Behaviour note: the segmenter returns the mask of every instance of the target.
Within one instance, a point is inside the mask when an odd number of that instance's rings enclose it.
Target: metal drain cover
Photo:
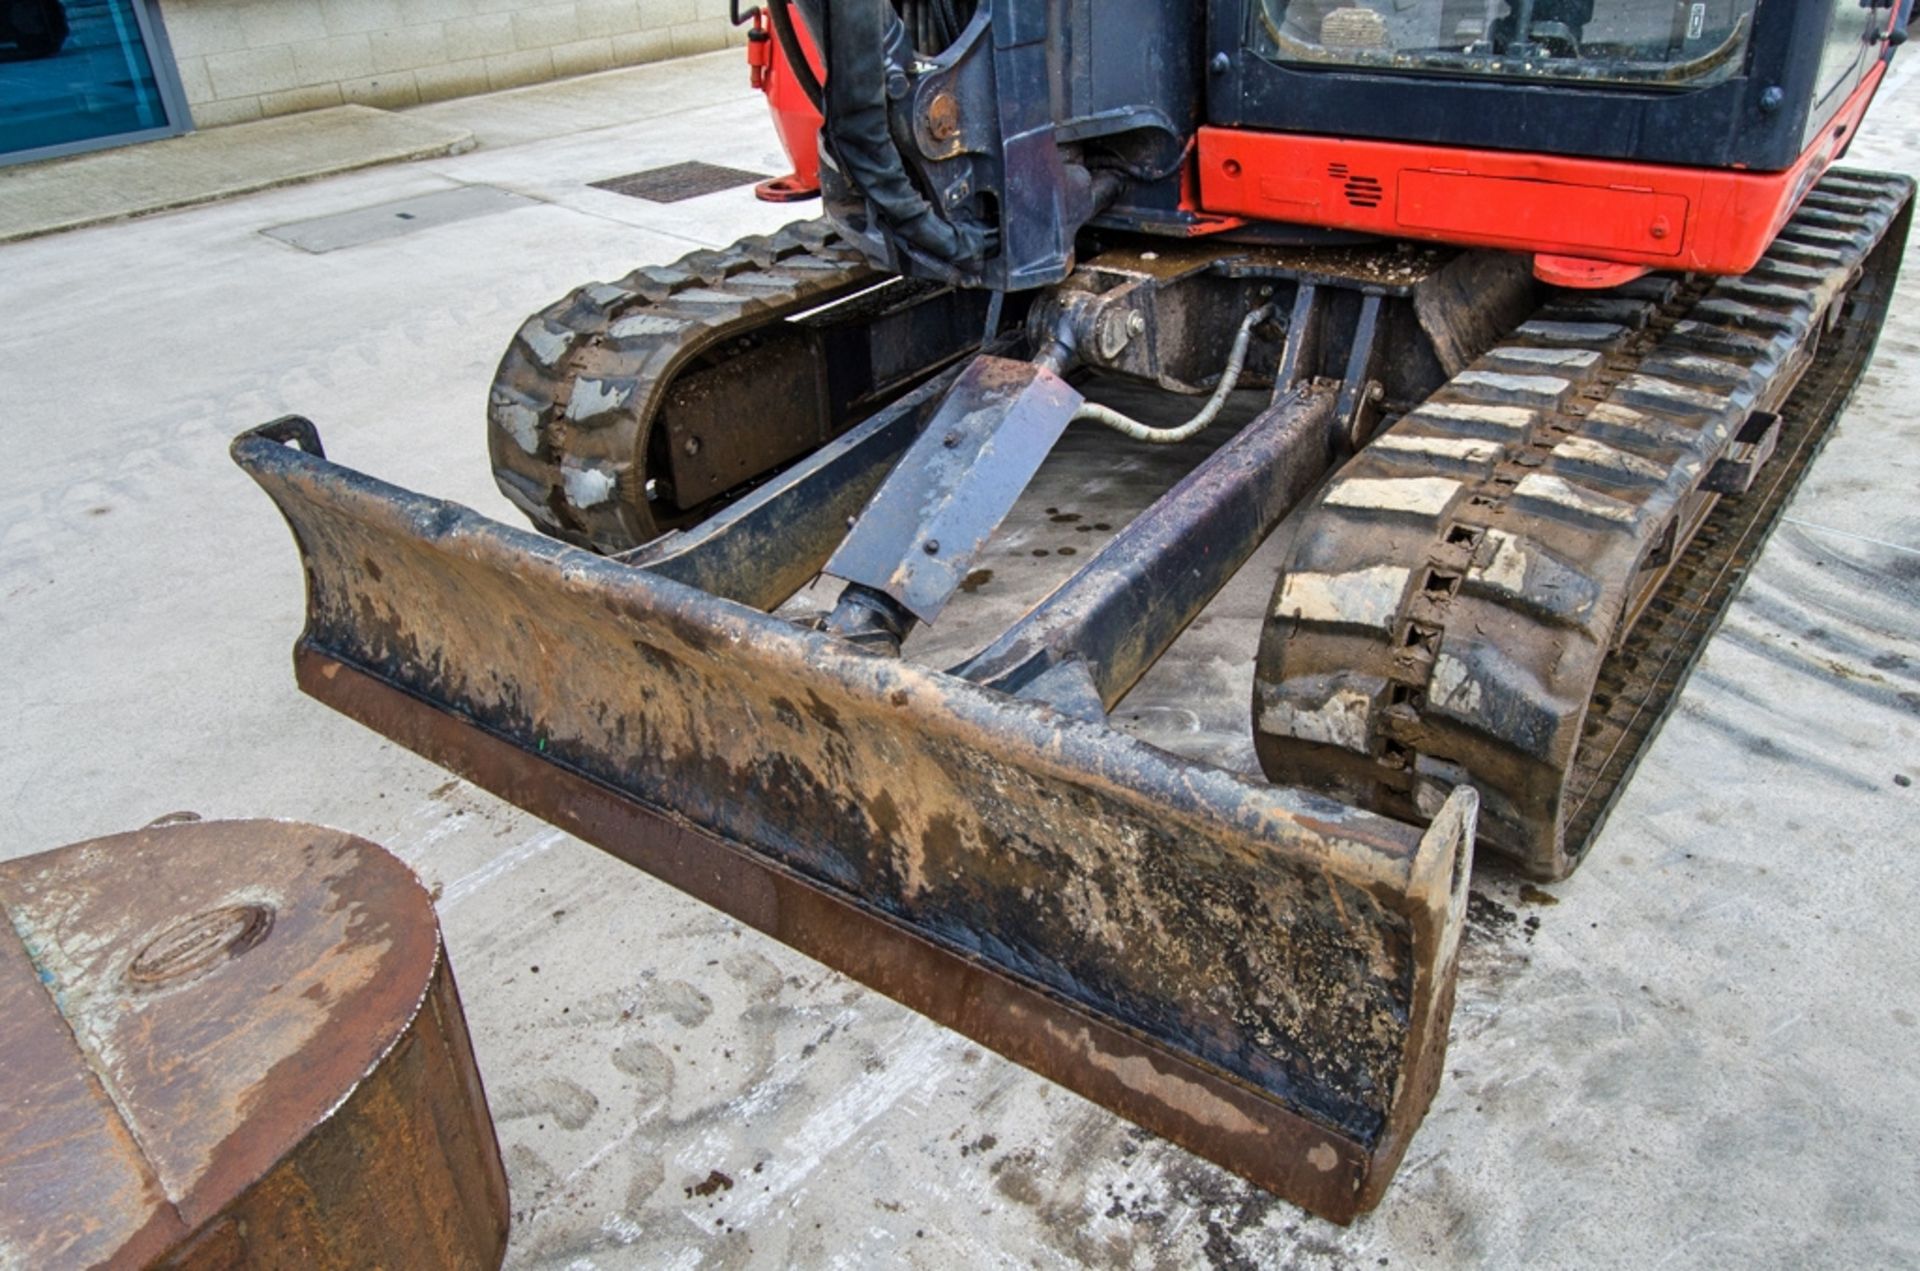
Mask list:
[[[672,203],[766,180],[766,174],[758,173],[690,160],[590,183],[592,187],[658,203]]]
[[[523,207],[538,207],[540,202],[495,187],[470,185],[265,229],[260,232],[308,252],[318,254],[374,242],[446,224]]]

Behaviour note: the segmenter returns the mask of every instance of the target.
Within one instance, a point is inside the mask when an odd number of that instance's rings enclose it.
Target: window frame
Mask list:
[[[191,113],[157,0],[129,0],[166,120],[163,125],[4,153],[0,153],[0,168],[53,158],[57,158],[184,134],[193,128]]]

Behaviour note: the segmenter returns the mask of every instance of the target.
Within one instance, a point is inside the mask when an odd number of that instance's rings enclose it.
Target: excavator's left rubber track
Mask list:
[[[625,551],[713,510],[716,494],[830,438],[832,425],[811,399],[817,351],[790,337],[783,319],[881,282],[884,278],[825,221],[803,221],[715,250],[688,253],[670,265],[648,265],[615,281],[584,285],[527,319],[499,364],[488,401],[488,445],[499,490],[544,533],[602,552]],[[733,411],[733,420],[792,412],[790,425],[749,445],[749,470],[715,479],[711,461],[725,442],[695,434],[670,439],[659,425],[677,393],[698,399],[707,418],[729,415],[713,397],[740,394],[759,411]],[[674,486],[674,471],[695,459],[701,469]]]

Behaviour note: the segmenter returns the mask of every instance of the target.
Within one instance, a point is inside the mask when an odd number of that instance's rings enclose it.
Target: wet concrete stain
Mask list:
[[[1205,1233],[1202,1251],[1208,1266],[1216,1271],[1254,1271],[1268,1264],[1242,1245],[1240,1237],[1264,1224],[1279,1202],[1270,1195],[1256,1191],[1217,1172],[1194,1169],[1170,1170],[1169,1181],[1178,1204],[1200,1210]],[[1329,1241],[1306,1235],[1296,1227],[1287,1233],[1297,1250],[1340,1259],[1340,1250]],[[1307,1251],[1294,1242],[1301,1240],[1315,1247]]]
[[[1036,1171],[1034,1154],[1028,1151],[1006,1155],[994,1162],[990,1169],[996,1190],[1008,1199],[1030,1207],[1039,1207],[1046,1198]]]
[[[1249,1271],[1253,1268],[1360,1268],[1385,1264],[1346,1249],[1333,1229],[1303,1216],[1286,1202],[1175,1148],[1145,1130],[1095,1113],[1072,1119],[1042,1146],[1018,1147],[992,1160],[986,1169],[996,1195],[1033,1213],[1047,1242],[1078,1266],[1196,1266],[1221,1271]],[[1092,1159],[1123,1163],[1123,1172],[1090,1189],[1080,1164]]]
[[[585,1126],[600,1106],[598,1097],[578,1083],[566,1078],[544,1077],[532,1081],[504,1087],[492,1100],[493,1115],[500,1123],[523,1119],[544,1118],[567,1130],[577,1130]]]
[[[1815,754],[1811,749],[1797,744],[1785,745],[1778,738],[1757,733],[1736,723],[1709,704],[1703,695],[1700,700],[1681,700],[1677,713],[1694,719],[1717,732],[1755,758],[1808,769],[1839,785],[1864,792],[1877,788],[1858,775]],[[1747,704],[1777,711],[1777,704],[1770,705],[1705,668],[1695,670],[1693,678],[1720,696],[1747,700]],[[1723,629],[1717,638],[1730,641],[1734,638]],[[1828,683],[1845,684],[1836,680]]]
[[[1516,912],[1478,890],[1469,890],[1464,936],[1468,941],[1491,942],[1509,939],[1519,933],[1519,917]]]
[[[534,1197],[519,1217],[530,1229],[521,1234],[533,1263],[561,1265],[613,1250],[655,1248],[667,1229],[660,1220],[669,1213],[685,1216],[681,1202],[659,1194],[668,1168],[661,1148],[675,1136],[730,1123],[734,1099],[767,1079],[775,1062],[774,1030],[799,1020],[780,999],[789,982],[776,965],[757,953],[737,951],[706,964],[721,967],[731,988],[729,1010],[716,1015],[712,1000],[682,979],[659,980],[643,971],[640,984],[589,995],[561,1008],[564,1024],[553,1015],[533,1026],[543,1030],[609,1024],[634,1029],[608,1054],[613,1069],[628,1080],[613,1097],[613,1107],[625,1109],[627,1127],[606,1145],[607,1164],[594,1174],[596,1182],[561,1178],[525,1143],[504,1142],[516,1206]],[[685,1203],[724,1208],[699,1243],[705,1266],[743,1266],[750,1251],[722,1194],[731,1193],[734,1204],[749,1177],[717,1169],[681,1180]],[[690,1030],[730,1026],[736,1021],[747,1030],[740,1059],[734,1049]],[[498,1119],[504,1141],[519,1136],[529,1121]],[[524,1107],[550,1125],[555,1119],[551,1107]],[[586,1124],[604,1125],[605,1102],[597,1099],[599,1118],[589,1111]],[[565,1099],[548,1099],[576,1117]],[[687,1047],[672,1040],[682,1028]]]

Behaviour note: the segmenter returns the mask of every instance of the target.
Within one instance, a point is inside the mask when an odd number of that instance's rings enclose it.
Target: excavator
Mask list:
[[[487,441],[496,481],[532,532],[330,461],[312,422],[290,415],[240,435],[233,456],[280,506],[304,560],[309,602],[294,669],[309,694],[591,843],[1315,1213],[1343,1223],[1378,1203],[1440,1080],[1472,862],[1553,881],[1576,869],[1872,354],[1893,290],[1914,199],[1908,179],[1838,167],[1907,32],[1912,0],[774,0],[740,17],[796,169],[768,195],[821,194],[824,216],[572,291],[513,334],[487,399]],[[972,570],[1068,429],[1110,431],[1113,450],[1198,444],[1201,458],[1040,601],[962,659],[917,660],[915,636],[969,605]],[[1115,721],[1128,692],[1284,520],[1288,528],[1257,648],[1248,723],[1262,773],[1235,771],[1151,746]],[[1113,381],[1185,407],[1147,420],[1087,395]]]

